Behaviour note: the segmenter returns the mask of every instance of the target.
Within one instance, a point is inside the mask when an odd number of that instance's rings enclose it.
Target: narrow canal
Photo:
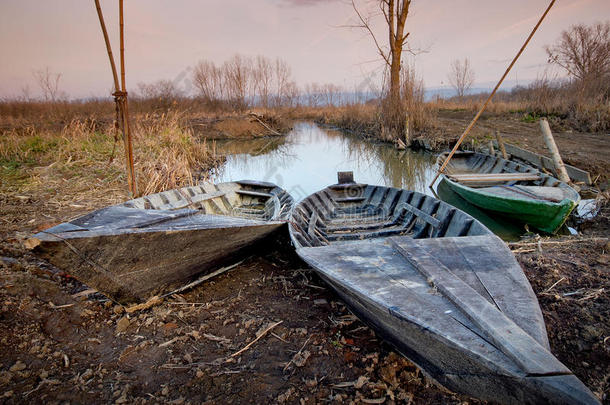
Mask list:
[[[407,150],[401,151],[386,143],[374,143],[308,122],[297,123],[287,136],[249,140],[230,140],[217,142],[216,147],[218,152],[227,156],[225,164],[218,168],[213,180],[217,182],[251,179],[273,182],[290,192],[297,201],[337,181],[336,175],[337,171],[353,171],[356,182],[404,188],[439,197],[474,216],[505,240],[516,240],[525,232],[522,227],[501,218],[492,217],[471,205],[454,193],[442,182],[437,182],[434,192],[428,187],[434,176],[436,155],[428,152]]]

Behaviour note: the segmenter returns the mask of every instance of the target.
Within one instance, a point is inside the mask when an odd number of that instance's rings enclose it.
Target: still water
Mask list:
[[[337,171],[353,171],[355,182],[389,186],[408,189],[435,196],[428,186],[434,177],[436,156],[428,152],[407,150],[401,151],[388,144],[372,143],[339,131],[323,128],[313,123],[304,122],[296,124],[293,130],[284,137],[256,139],[252,140],[232,140],[217,142],[216,147],[218,152],[227,156],[227,160],[214,175],[213,180],[219,182],[249,179],[273,182],[286,190],[298,201],[319,190],[337,182]],[[446,187],[444,183],[438,181],[435,190],[440,198],[476,217],[494,232],[506,240],[516,240],[524,232],[523,228],[502,219],[493,218],[465,201]]]

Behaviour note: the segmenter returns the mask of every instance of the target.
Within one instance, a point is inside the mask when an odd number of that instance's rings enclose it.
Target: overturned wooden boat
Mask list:
[[[134,199],[121,204],[104,208],[38,233],[26,241],[26,246],[62,270],[119,302],[138,301],[189,280],[196,275],[210,270],[239,250],[266,236],[286,223],[294,203],[291,196],[275,184],[255,181],[238,181],[216,184],[206,183],[191,187],[171,190]]]
[[[470,203],[479,207],[514,219],[548,233],[555,233],[565,222],[580,199],[579,193],[567,184],[532,167],[495,156],[474,152],[456,152],[443,172],[444,179],[453,190]],[[437,162],[440,168],[447,157],[446,153],[440,155]]]
[[[317,271],[359,317],[439,383],[454,391],[482,399],[507,404],[537,403],[572,404],[596,404],[597,399],[550,351],[542,314],[535,295],[521,268],[505,243],[469,215],[441,201],[414,191],[354,183],[334,185],[309,196],[294,208],[289,224],[290,234],[299,256]]]

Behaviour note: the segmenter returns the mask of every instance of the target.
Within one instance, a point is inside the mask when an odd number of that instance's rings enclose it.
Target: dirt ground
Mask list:
[[[249,139],[273,136],[278,136],[286,133],[291,129],[291,125],[290,121],[274,115],[264,114],[251,113],[241,115],[210,117],[198,117],[188,119],[188,124],[198,136],[208,139]]]
[[[0,403],[213,403],[355,403],[476,404],[481,402],[446,391],[429,380],[413,364],[396,353],[350,313],[343,304],[308,267],[295,256],[284,233],[268,241],[235,269],[180,295],[176,295],[148,309],[128,313],[68,275],[37,259],[21,246],[21,240],[33,232],[103,206],[126,200],[125,190],[96,188],[73,190],[68,183],[30,193],[5,183],[0,190],[0,397]],[[610,271],[609,256],[610,206],[606,205],[594,221],[579,224],[580,236],[548,239],[531,238],[511,246],[540,300],[553,353],[605,403],[610,403]],[[610,167],[608,135],[559,133],[556,140],[567,162],[607,177]],[[475,133],[482,141],[491,129],[499,128],[507,141],[542,152],[537,124],[491,117],[482,121]],[[455,138],[471,118],[466,112],[446,117],[441,136]]]
[[[129,313],[60,271],[34,257],[20,245],[20,238],[40,226],[39,222],[8,224],[0,242],[0,365],[0,403],[230,403],[357,403],[474,404],[482,402],[446,391],[429,380],[415,366],[377,338],[374,332],[357,320],[313,272],[292,253],[286,234],[280,234],[257,248],[261,253],[252,255],[234,269],[181,295],[176,295],[151,308]],[[553,353],[607,404],[610,385],[610,280],[608,231],[610,208],[606,207],[595,222],[584,224],[581,239],[531,239],[512,246],[537,294],[546,320]],[[19,202],[20,213],[41,209],[30,201],[3,200],[3,208]],[[83,210],[69,206],[53,215],[71,217]]]
[[[562,158],[566,163],[590,172],[592,180],[604,189],[608,189],[610,153],[610,134],[604,133],[583,133],[575,132],[567,128],[559,121],[550,119],[549,123]],[[540,131],[539,122],[525,122],[523,113],[504,113],[500,114],[484,113],[476,124],[465,142],[470,144],[474,138],[478,145],[487,145],[490,139],[495,139],[495,131],[499,131],[505,141],[540,154],[548,156],[549,154]],[[449,144],[453,144],[472,120],[474,113],[470,111],[461,111],[442,110],[438,112],[437,123],[438,128],[432,133],[426,135],[430,142],[442,149],[446,149]]]

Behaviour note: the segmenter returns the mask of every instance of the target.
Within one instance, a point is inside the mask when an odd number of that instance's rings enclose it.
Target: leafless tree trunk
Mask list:
[[[400,83],[400,79],[401,61],[403,50],[412,51],[407,46],[407,40],[410,34],[409,32],[405,32],[406,22],[412,0],[375,0],[383,15],[388,28],[388,42],[387,47],[382,46],[376,37],[371,27],[371,16],[362,14],[356,5],[354,0],[351,0],[354,11],[355,11],[360,23],[357,27],[364,29],[369,33],[380,55],[383,59],[389,70],[389,103],[386,103],[388,109],[385,113],[386,120],[385,124],[390,132],[394,133],[394,136],[399,136],[403,133],[405,113],[404,107],[401,102]]]
[[[153,108],[170,109],[180,98],[184,97],[184,93],[176,84],[176,83],[170,80],[160,80],[149,84],[141,82],[137,84],[138,88],[136,98],[139,98],[150,101]]]
[[[475,79],[475,75],[468,58],[464,58],[463,61],[456,59],[452,61],[450,73],[448,75],[449,82],[456,91],[458,97],[462,100],[467,91],[472,87]]]
[[[230,103],[235,109],[242,109],[254,104],[265,107],[280,106],[286,104],[293,105],[298,98],[295,94],[299,92],[296,85],[291,79],[291,70],[289,65],[281,59],[272,60],[262,55],[252,58],[237,54],[218,68],[213,62],[201,61],[195,67],[193,74],[193,81],[203,99],[207,102],[222,101]]]
[[[333,106],[338,105],[340,100],[338,96],[342,89],[341,87],[333,84],[326,84],[322,86],[322,91],[326,105]]]

